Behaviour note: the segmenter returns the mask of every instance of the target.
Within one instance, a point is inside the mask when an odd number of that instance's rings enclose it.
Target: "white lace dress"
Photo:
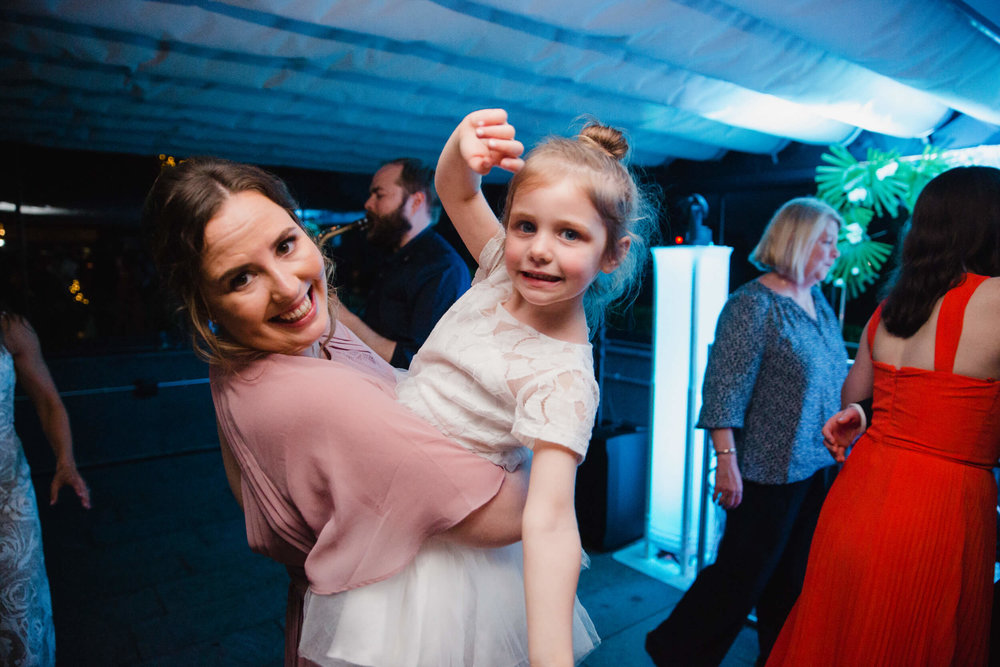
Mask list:
[[[598,399],[590,344],[567,343],[543,335],[514,318],[501,305],[511,294],[511,283],[503,267],[502,233],[486,244],[473,285],[441,319],[396,387],[401,401],[454,440],[511,471],[528,459],[536,439],[557,443],[585,456]],[[300,655],[321,665],[389,667],[509,667],[529,665],[521,543],[498,549],[479,549],[430,540],[406,569],[388,580],[335,595],[307,594]],[[574,652],[577,663],[601,642],[588,615],[577,599],[574,618]]]
[[[5,347],[0,346],[0,666],[50,666],[55,664],[55,641],[49,585],[45,568],[38,508],[29,468],[19,439],[14,429],[14,394],[16,375],[13,359]]]

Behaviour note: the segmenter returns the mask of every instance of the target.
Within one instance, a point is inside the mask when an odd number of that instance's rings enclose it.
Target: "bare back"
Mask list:
[[[1000,278],[990,278],[978,287],[971,297],[965,312],[962,331],[956,353],[953,373],[961,375],[985,379],[1000,378]],[[905,339],[890,335],[885,329],[884,324],[880,322],[874,341],[873,357],[876,361],[888,364],[897,368],[908,367],[934,370],[935,339],[941,302],[940,298],[935,305],[929,318],[913,336]]]

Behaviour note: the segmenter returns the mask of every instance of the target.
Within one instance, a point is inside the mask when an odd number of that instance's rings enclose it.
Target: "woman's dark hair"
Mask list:
[[[250,191],[258,192],[282,208],[299,227],[303,226],[296,213],[297,205],[282,180],[258,167],[211,157],[195,157],[183,161],[175,167],[164,167],[148,194],[143,209],[143,223],[153,232],[154,258],[161,278],[171,295],[179,301],[179,310],[188,316],[195,351],[209,362],[228,368],[236,361],[244,361],[263,355],[259,351],[251,350],[225,338],[225,333],[213,330],[210,313],[201,292],[202,273],[201,260],[205,228],[233,194]]]
[[[914,207],[909,230],[904,237],[900,261],[889,282],[890,288],[883,307],[882,318],[888,332],[895,336],[905,338],[912,336],[928,319],[936,302],[950,289],[959,284],[967,272],[994,277],[1000,274],[1000,170],[991,167],[969,166],[950,169],[931,180],[921,192]]]

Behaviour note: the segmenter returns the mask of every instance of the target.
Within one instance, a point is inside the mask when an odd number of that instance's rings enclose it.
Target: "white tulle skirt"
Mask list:
[[[480,549],[433,540],[426,543],[412,562],[400,573],[386,580],[334,595],[306,594],[300,655],[322,666],[336,667],[528,667],[527,629],[523,583],[523,559],[521,543],[498,549]],[[575,660],[577,664],[601,642],[583,606],[576,599],[573,634]]]

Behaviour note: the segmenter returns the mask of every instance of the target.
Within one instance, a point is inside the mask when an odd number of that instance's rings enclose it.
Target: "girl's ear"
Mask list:
[[[631,238],[628,236],[624,236],[616,242],[614,257],[605,257],[602,263],[601,270],[605,273],[611,273],[616,270],[627,254],[631,244]]]

